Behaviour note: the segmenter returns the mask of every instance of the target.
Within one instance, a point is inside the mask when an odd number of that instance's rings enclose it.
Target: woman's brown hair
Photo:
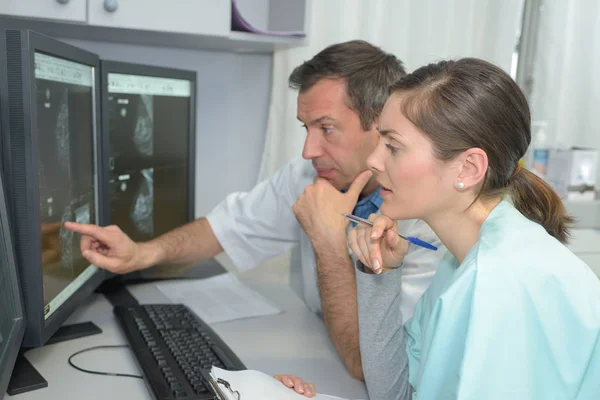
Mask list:
[[[449,161],[471,147],[481,148],[488,155],[488,168],[479,197],[494,197],[510,194],[514,205],[526,217],[542,225],[548,233],[565,244],[569,237],[568,227],[574,220],[567,214],[561,199],[547,183],[529,171],[518,167],[518,162],[524,155],[531,140],[530,124],[531,120],[529,106],[523,93],[509,75],[499,68],[485,61],[472,58],[466,58],[454,61],[443,61],[422,67],[393,84],[389,92],[402,94],[402,112],[411,122],[431,139],[438,159]]]

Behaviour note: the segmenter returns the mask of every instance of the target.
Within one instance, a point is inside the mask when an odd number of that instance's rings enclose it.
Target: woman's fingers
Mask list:
[[[294,388],[295,391],[300,394],[304,394],[305,392],[305,390],[303,382],[300,378],[294,376],[293,378]]]
[[[369,244],[370,228],[361,228],[361,232],[359,234],[358,240],[358,244],[361,250],[362,257],[361,262],[370,269],[372,270],[373,268],[371,264],[371,261],[369,257]]]
[[[386,244],[391,248],[397,247],[400,242],[400,238],[397,233],[393,230],[388,230],[385,236]]]
[[[363,254],[361,247],[359,244],[359,238],[362,237],[363,229],[361,226],[357,226],[349,231],[348,236],[348,244],[352,251],[361,262],[366,265],[366,258]]]
[[[350,231],[348,235],[348,244],[357,257],[366,267],[379,274],[386,268],[395,268],[403,258],[408,246],[400,238],[397,233],[398,228],[396,222],[385,216],[379,216],[375,214],[371,214],[368,219],[374,225],[370,227],[359,225]]]
[[[385,216],[377,216],[372,220],[373,226],[371,232],[371,239],[378,239],[382,237],[385,231],[391,229],[395,229],[397,225],[394,221],[389,218]]]
[[[314,397],[316,394],[316,389],[315,385],[305,382],[301,379],[295,376],[291,375],[284,374],[274,375],[274,378],[281,382],[286,386],[294,390],[298,393],[303,395],[306,397]]]
[[[289,375],[282,374],[279,374],[274,376],[274,378],[278,380],[284,384],[286,386],[290,388],[294,388],[294,384],[291,376]]]
[[[373,270],[376,274],[380,274],[383,270],[383,260],[381,244],[385,237],[386,231],[393,221],[389,220],[389,218],[374,214],[369,215],[369,221],[373,223],[373,227],[371,228],[369,237],[364,239],[367,240],[369,253],[368,256]]]
[[[306,383],[305,382],[306,387],[305,394],[306,397],[314,397],[316,394],[316,388],[314,384]]]
[[[380,274],[382,271],[382,257],[380,245],[381,239],[380,238],[376,239],[370,239],[369,248],[369,258],[371,263],[372,269],[376,274]]]

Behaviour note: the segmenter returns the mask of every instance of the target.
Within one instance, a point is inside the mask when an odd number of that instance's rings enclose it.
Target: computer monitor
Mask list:
[[[16,266],[14,252],[8,220],[8,214],[6,206],[3,180],[0,173],[0,400],[5,392],[23,339],[25,327],[24,314],[19,283]],[[0,121],[2,121],[2,114],[0,110]],[[2,128],[0,122],[0,133]]]
[[[99,59],[97,55],[28,30],[6,29],[1,32],[5,52],[1,56],[6,72],[6,92],[1,96],[6,105],[8,122],[3,133],[4,174],[9,177],[8,202],[14,236],[16,257],[22,288],[27,325],[23,346],[30,347],[43,345],[74,310],[105,279],[105,273],[87,262],[80,252],[80,237],[65,229],[61,224],[66,221],[104,225],[103,216],[99,213],[100,177],[98,146],[99,126]]]
[[[110,210],[108,217],[111,223],[118,226],[135,241],[148,241],[194,219],[195,177],[195,102],[196,72],[117,62],[101,61],[102,79],[103,138],[105,169],[109,185],[106,208]]]

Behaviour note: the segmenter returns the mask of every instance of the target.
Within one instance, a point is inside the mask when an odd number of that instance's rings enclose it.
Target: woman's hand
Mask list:
[[[352,250],[363,264],[377,274],[400,266],[408,249],[408,242],[402,239],[398,235],[398,227],[396,222],[385,216],[379,216],[372,213],[369,217],[369,221],[373,223],[373,227],[358,224],[355,228],[351,229],[348,234],[348,244]]]
[[[288,387],[294,389],[298,393],[305,396],[310,398],[316,396],[316,389],[314,384],[307,383],[295,376],[291,375],[284,374],[280,374],[273,377],[278,380]]]

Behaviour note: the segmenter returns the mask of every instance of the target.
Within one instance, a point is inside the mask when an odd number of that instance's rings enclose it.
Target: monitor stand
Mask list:
[[[48,383],[38,371],[33,366],[27,359],[24,354],[28,349],[22,349],[16,361],[14,369],[6,392],[11,396],[47,387]],[[75,324],[62,326],[57,331],[45,344],[52,344],[101,333],[102,331],[99,327],[91,322],[86,322]]]

